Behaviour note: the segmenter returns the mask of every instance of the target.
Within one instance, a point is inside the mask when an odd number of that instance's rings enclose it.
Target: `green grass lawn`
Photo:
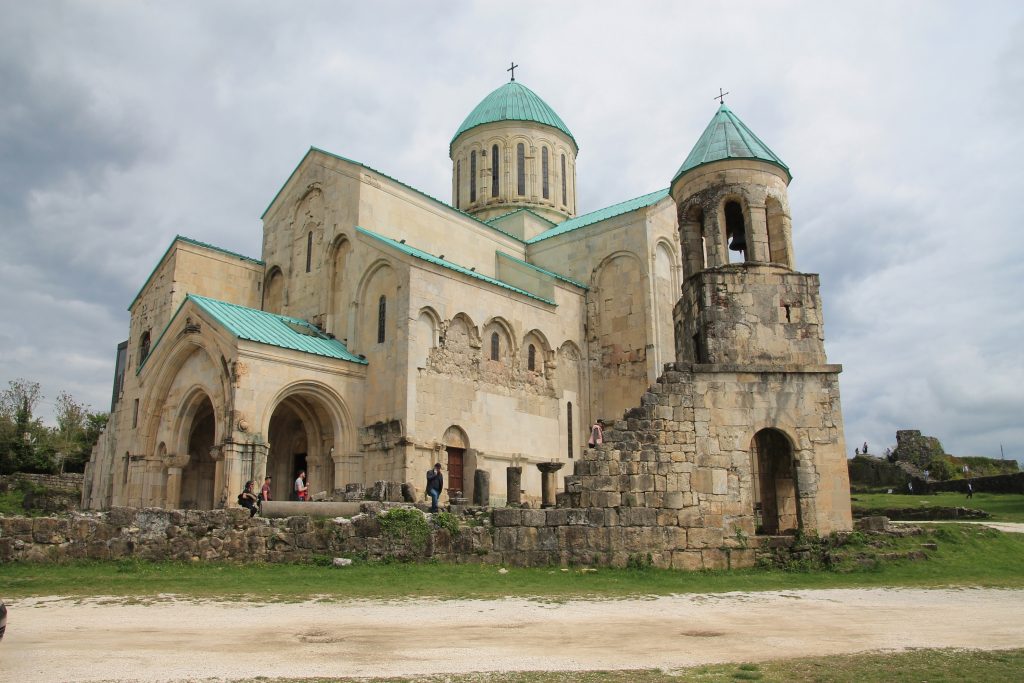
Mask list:
[[[651,670],[602,671],[526,672],[419,675],[414,677],[358,678],[255,679],[265,683],[326,683],[330,682],[419,683],[671,683],[697,682],[704,683],[734,683],[738,681],[762,681],[766,683],[805,683],[826,681],[832,683],[904,683],[968,681],[975,683],[1002,683],[1021,680],[1021,673],[1024,669],[1024,649],[988,651],[945,649],[919,649],[897,653],[869,653],[781,660],[768,662],[709,665],[670,671]]]
[[[964,507],[978,509],[991,513],[991,521],[1024,522],[1024,494],[1006,494],[976,493],[972,499],[967,499],[963,493],[945,492],[926,495],[886,494],[882,493],[865,494],[861,493],[852,494],[852,503],[855,508],[865,508],[871,510],[879,510],[891,508]]]
[[[937,543],[927,560],[896,560],[849,571],[789,571],[761,569],[706,572],[684,572],[649,569],[626,570],[600,569],[593,571],[552,568],[510,569],[502,575],[495,566],[438,564],[360,563],[341,569],[319,565],[194,563],[125,561],[115,562],[80,562],[62,565],[8,564],[0,572],[0,598],[14,598],[39,595],[95,596],[108,595],[150,599],[162,593],[204,599],[257,599],[297,601],[315,597],[338,599],[433,597],[445,599],[468,598],[497,598],[511,595],[548,600],[579,598],[609,598],[686,593],[881,586],[952,586],[1024,587],[1024,534],[1007,534],[976,525],[946,525],[931,528],[925,535],[904,538],[864,537],[864,551],[893,552],[920,549],[922,543]],[[885,547],[871,548],[871,543],[885,542]]]

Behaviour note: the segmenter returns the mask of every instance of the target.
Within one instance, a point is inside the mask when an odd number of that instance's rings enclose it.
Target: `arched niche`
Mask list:
[[[770,535],[792,532],[802,527],[800,504],[800,494],[795,453],[792,440],[785,432],[775,428],[764,428],[755,433],[750,445],[752,484],[755,524],[758,533]]]

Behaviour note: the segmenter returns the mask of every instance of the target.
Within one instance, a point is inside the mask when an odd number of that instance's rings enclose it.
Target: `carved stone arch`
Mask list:
[[[754,228],[752,212],[752,202],[748,191],[742,186],[731,185],[723,188],[716,195],[714,216],[713,221],[716,227],[715,231],[716,237],[722,246],[720,265],[741,261],[738,255],[742,253],[742,261],[748,261],[753,260],[751,251],[754,239]],[[747,247],[741,252],[732,250],[730,246],[733,242],[732,236],[737,229],[742,229]],[[735,204],[741,216],[735,216],[732,208]]]
[[[357,448],[357,434],[347,402],[334,389],[318,381],[304,380],[286,384],[264,404],[259,421],[268,449],[265,472],[254,472],[256,479],[268,474],[272,476],[272,495],[278,499],[288,499],[292,493],[292,483],[299,468],[308,472],[308,482],[314,492],[323,490],[330,491],[351,478],[343,471]]]
[[[319,225],[323,223],[323,193],[321,183],[313,182],[307,186],[302,195],[296,200],[292,215],[292,221],[296,228],[304,228],[311,220]]]
[[[232,352],[229,348],[223,348],[203,334],[191,334],[163,340],[160,347],[155,350],[150,363],[145,370],[147,374],[140,402],[140,418],[138,434],[145,453],[154,453],[158,439],[177,447],[177,442],[171,437],[175,412],[180,402],[167,406],[168,395],[183,368],[195,354],[201,354],[208,364],[208,371],[204,373],[206,381],[199,386],[207,393],[214,406],[225,406],[230,392],[231,378],[226,374],[222,360]],[[226,436],[228,415],[222,410],[216,424],[216,434],[218,443]],[[185,394],[191,393],[192,389],[188,389]]]
[[[442,345],[458,344],[462,341],[471,348],[479,349],[482,344],[481,333],[476,324],[466,312],[459,312],[448,321],[442,325],[441,336],[438,341]],[[457,339],[464,336],[464,340]]]
[[[524,370],[531,371],[529,364],[530,346],[534,346],[535,361],[533,371],[545,377],[554,369],[554,352],[545,334],[535,327],[524,335],[520,347],[520,367]]]
[[[481,335],[484,348],[484,359],[493,360],[492,356],[493,334],[499,334],[499,362],[511,362],[518,354],[517,339],[512,325],[504,318],[500,316],[494,316],[484,323],[481,330]]]
[[[277,314],[283,314],[285,303],[286,305],[286,280],[283,272],[280,266],[274,265],[268,269],[264,279],[263,296],[263,310],[269,312]]]
[[[354,302],[355,310],[355,328],[349,338],[350,348],[355,348],[357,352],[368,355],[371,350],[376,350],[381,338],[380,320],[381,298],[384,297],[383,310],[385,315],[384,330],[384,342],[391,342],[395,337],[397,318],[395,314],[398,308],[397,296],[399,287],[398,272],[390,260],[383,258],[378,258],[365,269],[358,283]]]
[[[348,282],[347,271],[352,255],[353,243],[349,236],[344,232],[335,236],[328,249],[327,254],[329,269],[326,308],[331,317],[328,330],[338,338],[347,338],[348,311],[352,301],[351,293],[346,290]]]
[[[808,503],[802,499],[800,478],[801,460],[797,448],[797,443],[788,429],[773,423],[756,426],[748,431],[750,460],[752,503],[755,521],[755,532],[773,535],[802,528],[803,509]]]
[[[431,306],[425,306],[420,308],[412,327],[412,338],[410,342],[411,359],[413,367],[420,368],[427,368],[428,360],[431,352],[438,348],[443,331],[441,317]]]

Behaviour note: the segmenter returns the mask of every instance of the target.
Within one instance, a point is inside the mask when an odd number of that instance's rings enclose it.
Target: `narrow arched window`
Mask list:
[[[542,151],[542,193],[544,199],[549,199],[550,195],[549,184],[549,165],[548,148],[543,146]]]
[[[475,150],[471,152],[470,159],[470,194],[469,199],[470,203],[476,202],[476,194],[477,190],[476,186],[477,176],[477,154]]]
[[[500,341],[498,333],[494,332],[491,336],[491,351],[490,353],[492,361],[498,361],[500,357]]]
[[[461,177],[461,160],[458,160],[456,164],[456,185],[454,194],[455,202],[455,207],[456,209],[460,208]]]
[[[573,434],[574,430],[573,421],[573,407],[571,402],[567,402],[567,450],[569,459],[573,459]]]
[[[519,195],[526,195],[526,182],[525,159],[525,147],[524,143],[518,143],[517,148],[517,191]]]
[[[386,309],[386,296],[381,295],[378,304],[378,320],[377,343],[382,343],[385,341]]]
[[[146,330],[142,335],[140,339],[138,351],[138,360],[137,365],[141,366],[145,361],[149,354],[151,345],[151,338],[150,331]]]
[[[499,197],[499,160],[499,149],[497,144],[492,146],[492,158],[491,162],[492,166],[491,175],[491,197]]]
[[[307,245],[306,262],[306,266],[305,270],[308,274],[311,270],[311,257],[313,237],[313,233],[310,231],[307,236]]]
[[[528,348],[528,371],[536,371],[536,349],[534,345],[530,344]]]
[[[566,157],[564,153],[561,156],[561,179],[562,201],[562,205],[567,205],[567,188],[566,165]]]

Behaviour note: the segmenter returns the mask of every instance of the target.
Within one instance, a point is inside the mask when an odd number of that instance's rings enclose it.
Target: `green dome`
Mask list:
[[[452,139],[452,144],[461,135],[469,130],[482,125],[502,121],[526,121],[538,123],[555,128],[564,133],[576,144],[575,138],[560,117],[538,96],[528,88],[517,82],[511,80],[492,92],[483,99],[464,120]]]
[[[777,166],[786,172],[787,178],[792,179],[788,168],[777,155],[767,147],[729,108],[722,104],[688,156],[673,178],[672,182],[688,171],[705,164],[725,159],[757,159]]]

